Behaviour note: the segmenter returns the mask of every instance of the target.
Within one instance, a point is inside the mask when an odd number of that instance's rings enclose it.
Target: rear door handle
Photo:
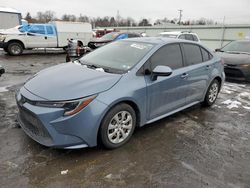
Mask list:
[[[184,79],[188,77],[188,74],[187,73],[183,73],[181,76],[182,79]]]
[[[47,36],[43,37],[46,39],[47,39]]]

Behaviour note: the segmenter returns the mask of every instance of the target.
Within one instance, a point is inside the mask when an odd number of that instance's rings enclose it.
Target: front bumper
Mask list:
[[[7,48],[8,43],[2,41],[1,43],[0,41],[0,48]]]
[[[63,116],[64,109],[58,108],[50,108],[35,106],[30,103],[29,100],[37,98],[36,100],[42,100],[25,89],[23,87],[20,92],[16,97],[19,111],[18,116],[18,121],[24,132],[34,140],[42,145],[50,147],[71,149],[87,147],[92,147],[97,145],[97,136],[99,127],[101,120],[102,114],[107,106],[97,100],[92,101],[88,106],[78,113],[72,116]]]
[[[241,81],[250,81],[250,66],[248,67],[232,66],[225,66],[224,69],[226,75],[226,79],[229,79]]]

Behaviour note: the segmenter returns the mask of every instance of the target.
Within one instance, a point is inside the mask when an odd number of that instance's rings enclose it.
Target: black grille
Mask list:
[[[19,107],[19,117],[22,124],[23,128],[27,131],[32,135],[38,138],[38,137],[42,137],[45,138],[50,139],[50,136],[48,132],[41,123],[39,119],[38,119],[31,113],[24,109]]]
[[[244,77],[244,75],[240,70],[231,68],[225,68],[224,70],[227,77],[235,77],[240,78]]]

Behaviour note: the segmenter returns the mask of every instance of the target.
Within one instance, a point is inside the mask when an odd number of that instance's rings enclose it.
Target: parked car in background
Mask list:
[[[5,73],[5,70],[0,64],[0,78],[2,75],[3,74]]]
[[[99,29],[93,29],[94,34],[95,32],[95,37],[98,38],[99,38],[105,35],[106,34],[113,32],[119,32],[115,29],[103,29],[97,28]]]
[[[75,39],[79,41],[85,45],[91,40],[92,36],[92,27],[90,23],[74,22],[68,22],[56,21],[49,24],[36,24],[24,25],[2,31],[0,33],[0,48],[2,48],[11,55],[21,55],[24,49],[41,48],[63,48],[67,47],[68,41],[67,39],[71,39],[71,38]]]
[[[250,81],[250,40],[238,40],[232,42],[221,48],[215,50],[220,57],[224,60],[224,68],[227,80],[228,79],[230,79],[242,81]]]
[[[153,122],[201,102],[205,105],[210,106],[214,103],[224,81],[225,76],[221,59],[208,49],[198,43],[180,40],[145,37],[115,41],[91,52],[82,57],[77,63],[67,63],[48,68],[38,73],[25,84],[16,95],[16,99],[19,110],[18,121],[25,132],[36,141],[46,146],[71,149],[96,146],[98,139],[107,148],[111,149],[119,147],[128,142],[133,133],[136,126],[141,126]]]
[[[171,38],[175,38],[187,40],[198,42],[200,42],[200,40],[197,34],[195,33],[184,31],[173,31],[169,32],[163,32],[158,35],[158,36],[163,37]]]
[[[88,43],[88,47],[92,48],[90,49],[95,49],[108,43],[114,41],[123,39],[139,37],[142,37],[142,35],[137,33],[123,32],[112,32],[110,33],[109,33],[99,38],[94,39]]]

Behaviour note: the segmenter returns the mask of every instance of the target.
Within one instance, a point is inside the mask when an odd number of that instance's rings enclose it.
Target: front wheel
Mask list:
[[[9,54],[11,55],[18,56],[16,55],[21,55],[23,51],[23,48],[21,44],[17,42],[12,42],[8,45],[7,49]]]
[[[204,105],[206,106],[210,106],[214,104],[217,98],[219,92],[220,86],[219,82],[217,82],[219,81],[215,79],[214,81],[213,79],[213,81],[208,88],[205,98],[203,102]]]
[[[105,147],[109,149],[114,149],[119,147],[123,145],[128,142],[128,141],[131,137],[134,131],[136,123],[136,115],[134,109],[130,106],[127,104],[123,103],[114,107],[107,113],[102,122],[99,134],[101,141],[104,146]]]

